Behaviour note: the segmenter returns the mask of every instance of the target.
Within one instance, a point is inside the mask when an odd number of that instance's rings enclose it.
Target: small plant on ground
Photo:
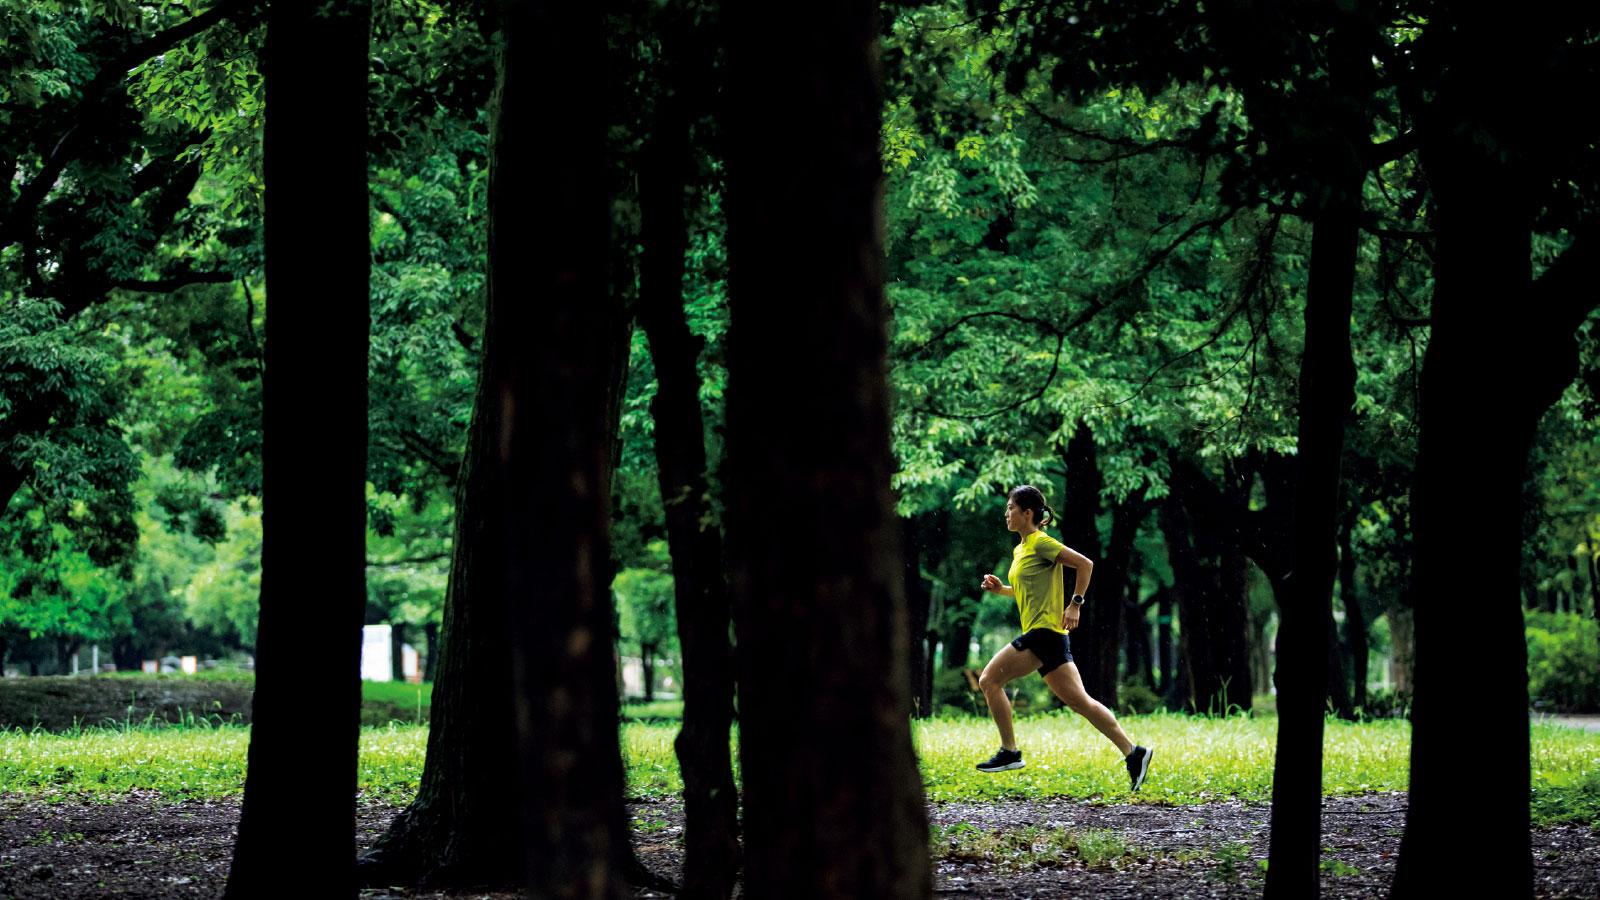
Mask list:
[[[1240,877],[1250,857],[1250,844],[1244,841],[1230,841],[1217,846],[1211,851],[1211,855],[1219,864],[1209,873],[1211,877],[1226,880],[1232,880]]]

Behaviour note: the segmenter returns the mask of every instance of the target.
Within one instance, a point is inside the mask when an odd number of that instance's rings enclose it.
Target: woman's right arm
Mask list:
[[[1009,597],[1014,597],[1014,588],[1001,583],[997,577],[991,574],[986,574],[983,578],[982,582],[980,586],[983,590]]]

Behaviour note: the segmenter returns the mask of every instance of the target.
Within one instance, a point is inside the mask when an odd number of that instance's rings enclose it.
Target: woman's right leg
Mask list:
[[[999,650],[981,673],[979,683],[1000,734],[1002,749],[1014,751],[1018,749],[1014,734],[1011,704],[1003,689],[1008,682],[1038,669],[1040,665],[1039,658],[1030,650],[1018,650],[1008,643]]]

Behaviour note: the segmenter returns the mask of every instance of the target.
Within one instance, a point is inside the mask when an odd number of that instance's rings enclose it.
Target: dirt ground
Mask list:
[[[1207,898],[1256,897],[1262,892],[1259,860],[1267,855],[1267,807],[1234,801],[1197,806],[1097,805],[1054,800],[929,805],[934,834],[936,896],[1006,897]],[[171,805],[137,792],[111,803],[55,803],[0,797],[0,898],[140,897],[218,898],[223,888],[238,817],[237,800],[200,800]],[[1324,807],[1324,897],[1382,897],[1388,892],[1405,812],[1404,793],[1327,800]],[[1539,897],[1600,898],[1600,834],[1584,826],[1565,826],[1532,832]],[[637,853],[652,870],[675,879],[681,871],[683,814],[678,801],[630,803]],[[1059,849],[1066,834],[1106,837],[1123,853],[1090,867],[1076,851]],[[358,812],[358,845],[368,847],[399,810],[386,804],[362,803]],[[371,898],[511,898],[517,893],[415,893],[393,887],[363,892]],[[665,896],[642,890],[638,897]]]

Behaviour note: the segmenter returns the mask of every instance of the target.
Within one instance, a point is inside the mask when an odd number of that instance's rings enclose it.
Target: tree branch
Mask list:
[[[208,272],[187,271],[168,274],[163,277],[151,280],[139,280],[125,279],[111,282],[111,287],[130,291],[156,293],[169,293],[194,284],[226,283],[233,280],[234,274],[226,272]]]
[[[211,9],[128,47],[113,56],[85,86],[81,97],[64,118],[71,123],[56,142],[39,173],[22,188],[0,228],[0,249],[13,244],[20,238],[23,221],[32,219],[38,207],[63,172],[78,144],[94,137],[80,128],[88,119],[87,110],[123,81],[132,68],[227,19],[237,17],[239,25],[244,26],[260,18],[263,11],[256,0],[224,0]]]

